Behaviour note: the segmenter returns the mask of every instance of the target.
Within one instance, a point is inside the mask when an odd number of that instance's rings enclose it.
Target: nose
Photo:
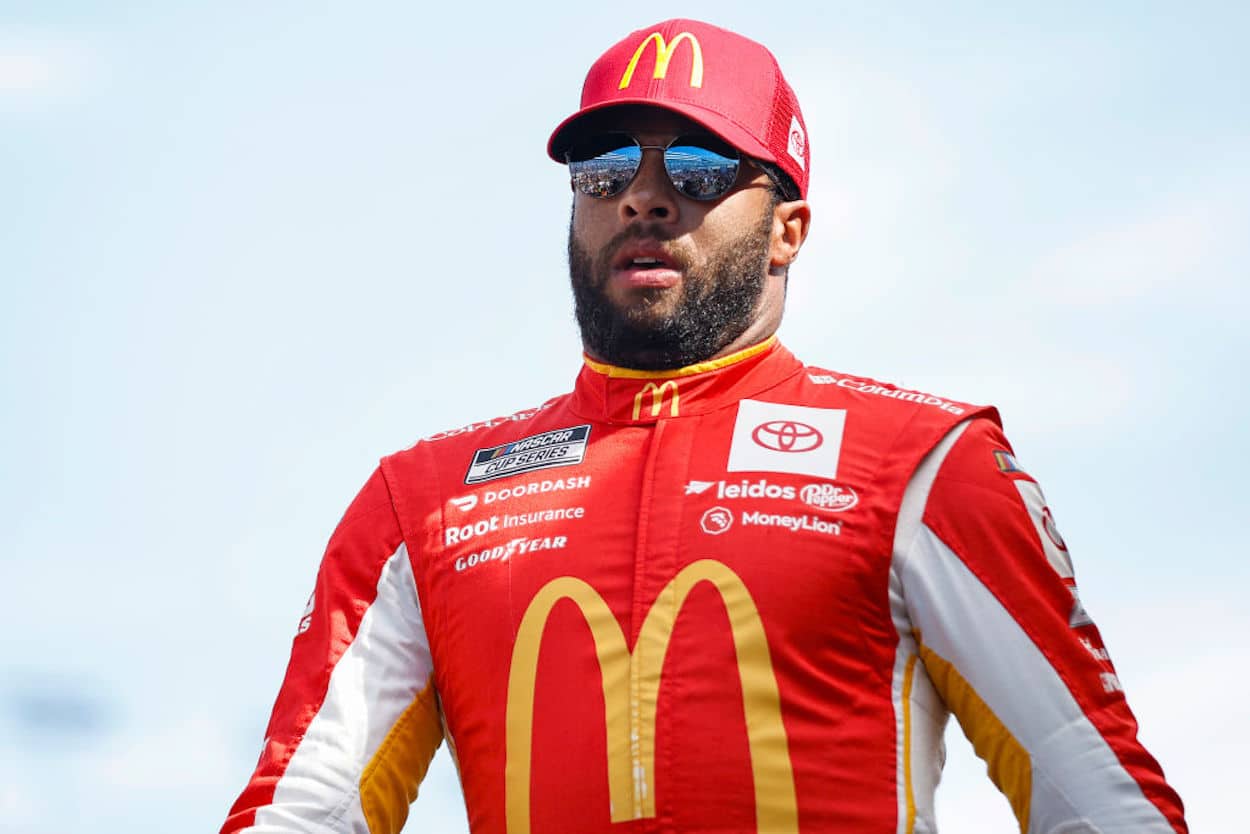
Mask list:
[[[619,206],[622,221],[660,221],[675,222],[678,217],[678,194],[672,186],[664,167],[663,152],[656,147],[643,150],[639,170],[622,195]]]

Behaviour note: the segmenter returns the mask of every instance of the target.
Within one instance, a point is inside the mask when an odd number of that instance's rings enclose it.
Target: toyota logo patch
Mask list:
[[[802,422],[781,420],[773,420],[758,425],[753,431],[751,436],[755,443],[762,447],[776,452],[798,453],[810,451],[821,446],[823,439],[821,432],[812,426]]]
[[[788,473],[836,483],[847,413],[846,409],[833,409],[745,399],[740,401],[732,435],[726,472]]]

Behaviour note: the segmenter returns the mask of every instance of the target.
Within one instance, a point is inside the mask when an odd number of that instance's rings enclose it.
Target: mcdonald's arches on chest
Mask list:
[[[467,802],[488,811],[487,830],[609,832],[627,822],[690,814],[680,831],[729,815],[731,831],[795,831],[797,819],[823,803],[830,776],[809,741],[819,736],[822,749],[862,747],[865,738],[894,738],[888,684],[898,637],[889,608],[890,543],[898,501],[911,471],[955,416],[933,409],[928,423],[892,400],[858,402],[835,386],[819,386],[799,404],[744,399],[731,407],[693,415],[695,400],[651,391],[636,404],[645,418],[654,406],[662,419],[644,424],[583,420],[561,404],[447,453],[440,461],[438,489],[425,488],[419,523],[424,539],[414,564],[447,729],[460,755]],[[887,771],[842,773],[847,793],[893,789],[893,763]],[[865,707],[860,682],[885,680],[884,696]],[[563,447],[571,466],[530,455]]]

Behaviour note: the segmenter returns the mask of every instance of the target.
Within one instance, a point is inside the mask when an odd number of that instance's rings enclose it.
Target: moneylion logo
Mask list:
[[[673,380],[667,380],[658,385],[654,382],[647,382],[634,397],[632,420],[639,420],[646,394],[651,394],[650,417],[658,417],[662,410],[666,393],[671,391],[670,410],[670,416],[675,417],[679,415],[679,387],[677,382]]]
[[[578,606],[592,635],[598,660],[605,708],[607,767],[611,822],[655,818],[655,756],[656,712],[663,665],[676,620],[692,588],[703,582],[711,582],[722,598],[736,652],[752,772],[758,833],[789,834],[798,832],[796,795],[787,737],[781,714],[780,698],[766,635],[755,603],[741,579],[723,563],[706,558],[686,566],[662,589],[644,619],[633,651],[628,648],[624,631],[601,595],[585,581],[571,576],[555,578],[538,591],[523,614],[511,657],[506,706],[506,829],[509,834],[529,834],[534,702],[540,650],[545,626],[552,609],[566,598]]]
[[[689,86],[699,89],[702,85],[703,71],[703,60],[700,44],[696,37],[688,32],[681,32],[671,42],[667,42],[659,32],[653,32],[642,41],[633,54],[620,81],[618,89],[623,90],[629,87],[636,67],[647,46],[654,42],[656,46],[656,54],[653,75],[655,80],[665,79],[670,61],[678,46],[684,41],[688,41],[692,52],[691,69]]]
[[[723,507],[717,506],[709,509],[701,516],[700,524],[705,533],[712,535],[719,535],[727,531],[732,527],[734,516],[731,510]]]

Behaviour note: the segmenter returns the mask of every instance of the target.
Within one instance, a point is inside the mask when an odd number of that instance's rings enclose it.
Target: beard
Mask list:
[[[597,359],[618,366],[646,370],[672,370],[710,359],[743,334],[755,319],[768,270],[772,215],[769,210],[760,223],[737,238],[715,247],[703,262],[693,266],[689,250],[671,241],[663,224],[641,224],[628,227],[592,257],[574,237],[572,222],[569,229],[568,258],[577,319],[586,351]],[[670,265],[683,272],[683,280],[675,289],[640,290],[627,305],[617,304],[606,293],[615,254],[627,243],[639,239],[663,242]],[[675,302],[667,297],[676,292]]]

